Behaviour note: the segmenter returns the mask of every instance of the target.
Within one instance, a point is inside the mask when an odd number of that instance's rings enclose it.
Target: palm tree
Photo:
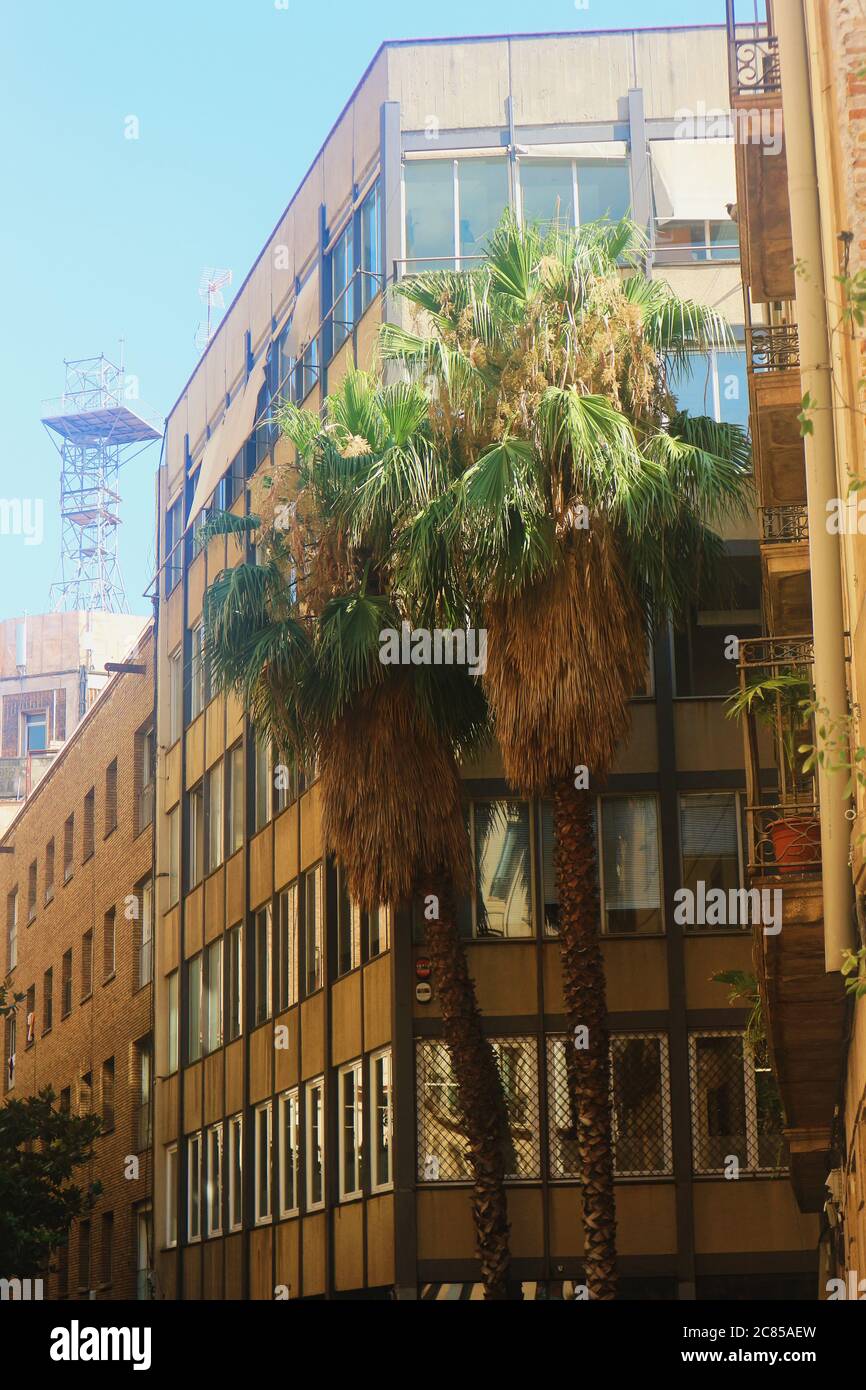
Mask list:
[[[679,412],[674,395],[694,352],[731,345],[730,329],[714,310],[678,298],[665,283],[646,278],[644,237],[630,221],[595,223],[573,231],[521,229],[508,214],[490,240],[484,265],[470,273],[430,272],[399,286],[416,317],[414,328],[386,324],[381,333],[381,354],[427,386],[433,434],[459,463],[459,475],[413,519],[396,562],[396,583],[406,593],[418,592],[442,544],[453,548],[451,570],[462,575],[467,603],[489,634],[485,688],[508,782],[524,796],[552,796],[563,986],[569,1029],[588,1028],[588,1047],[570,1052],[568,1071],[581,1166],[586,1278],[591,1298],[616,1296],[615,1220],[607,1015],[600,933],[594,798],[629,727],[629,702],[646,670],[648,627],[681,615],[721,555],[720,524],[749,508],[748,439],[737,427]]]
[[[451,479],[451,460],[434,447],[425,393],[413,385],[383,386],[363,373],[351,373],[327,402],[324,418],[286,403],[276,414],[282,433],[296,446],[296,462],[274,470],[264,494],[261,517],[214,517],[201,533],[255,532],[260,563],[227,568],[209,588],[205,604],[206,651],[215,688],[237,692],[254,722],[296,766],[317,766],[325,842],[340,866],[348,892],[363,910],[422,901],[427,945],[457,1088],[474,1184],[473,1213],[486,1298],[510,1296],[508,1227],[505,1185],[509,1122],[495,1057],[486,1038],[457,925],[456,898],[470,887],[470,867],[457,758],[475,749],[488,727],[483,692],[462,667],[383,666],[380,635],[409,623],[449,621],[454,586],[444,571],[423,605],[410,609],[392,581],[391,548],[407,517],[429,504]]]

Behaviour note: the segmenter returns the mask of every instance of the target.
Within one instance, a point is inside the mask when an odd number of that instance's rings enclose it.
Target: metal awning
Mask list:
[[[203,453],[189,518],[188,526],[207,503],[219,482],[252,432],[255,425],[258,397],[265,380],[268,353],[263,352],[250,374],[245,387],[230,405],[222,421],[210,436]]]
[[[656,214],[658,223],[674,221],[690,222],[725,221],[729,219],[728,206],[737,202],[734,141],[727,139],[694,140],[673,139],[650,141]]]

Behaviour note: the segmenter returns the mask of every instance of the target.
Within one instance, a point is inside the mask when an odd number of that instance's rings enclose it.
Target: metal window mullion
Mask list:
[[[453,163],[454,216],[454,244],[455,268],[459,271],[462,267],[461,257],[460,226],[460,199],[459,176],[459,161],[454,158]]]
[[[741,1035],[746,1119],[746,1151],[747,1167],[751,1170],[757,1171],[760,1166],[757,1133],[757,1100],[754,1071],[754,1058],[746,1040],[745,1035]]]

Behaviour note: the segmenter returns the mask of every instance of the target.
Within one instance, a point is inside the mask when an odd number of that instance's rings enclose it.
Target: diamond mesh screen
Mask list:
[[[650,1175],[670,1175],[672,1171],[672,1137],[667,1038],[663,1034],[615,1034],[610,1043],[612,1120],[615,1174],[619,1177]],[[550,1171],[551,1179],[580,1179],[575,1120],[569,1094],[567,1068],[571,1038],[550,1036],[547,1040]]]
[[[418,1179],[423,1182],[467,1181],[472,1175],[468,1161],[466,1140],[447,1044],[438,1040],[418,1041],[416,1059],[417,1077]],[[509,1178],[540,1178],[540,1125],[538,1059],[536,1039],[512,1037],[505,1039],[490,1039],[503,1083],[510,1123],[512,1151],[509,1157]]]
[[[787,1160],[782,1130],[783,1120],[778,1090],[768,1064],[748,1046],[742,1034],[733,1032],[715,1032],[690,1036],[690,1078],[692,1105],[693,1165],[696,1173],[775,1171],[785,1168]]]

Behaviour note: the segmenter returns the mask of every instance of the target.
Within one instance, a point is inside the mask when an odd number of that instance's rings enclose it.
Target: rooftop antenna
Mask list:
[[[216,329],[214,310],[226,308],[222,289],[231,285],[233,276],[232,270],[208,268],[203,270],[198,292],[200,298],[207,306],[206,324],[199,324],[195,337],[196,346],[202,351],[208,346]]]

